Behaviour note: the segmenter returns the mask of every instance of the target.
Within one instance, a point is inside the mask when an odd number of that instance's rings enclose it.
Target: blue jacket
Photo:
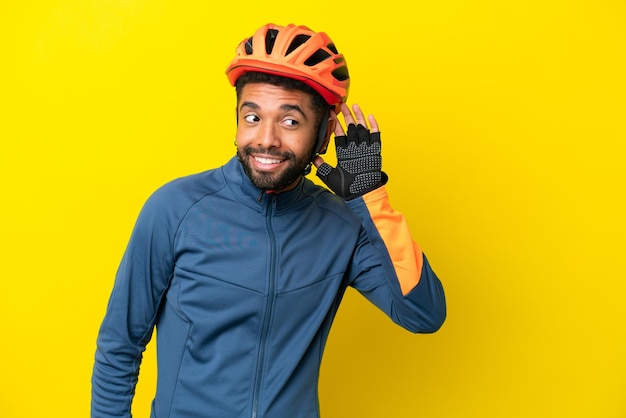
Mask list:
[[[99,335],[92,380],[92,418],[128,417],[142,355],[156,325],[158,380],[151,418],[315,418],[319,416],[317,385],[322,354],[332,322],[347,285],[357,289],[397,323],[413,332],[433,332],[441,326],[446,315],[443,288],[416,245],[398,241],[399,247],[414,248],[415,259],[409,262],[418,267],[419,283],[406,295],[402,295],[396,271],[399,262],[392,257],[364,197],[347,202],[306,179],[291,191],[276,195],[260,193],[247,178],[235,157],[223,167],[173,181],[156,191],[148,200],[140,214],[120,266]],[[384,188],[375,200],[387,201]]]

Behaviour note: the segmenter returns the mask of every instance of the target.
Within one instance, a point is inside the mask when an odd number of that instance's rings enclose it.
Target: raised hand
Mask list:
[[[333,192],[347,200],[351,200],[377,188],[386,183],[387,177],[382,170],[382,164],[380,134],[377,123],[372,114],[368,118],[371,131],[359,106],[355,104],[351,107],[355,115],[344,102],[341,106],[341,113],[347,126],[347,134],[335,116],[335,127],[334,131],[337,160],[337,167],[333,168],[318,155],[313,161],[317,169],[317,175]]]

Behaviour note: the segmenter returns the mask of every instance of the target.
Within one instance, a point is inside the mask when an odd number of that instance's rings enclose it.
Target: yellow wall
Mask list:
[[[91,371],[95,340],[117,266],[140,206],[154,189],[169,179],[220,165],[234,153],[234,95],[223,73],[239,41],[261,24],[294,22],[327,31],[347,57],[353,79],[351,98],[377,117],[383,132],[383,155],[393,204],[405,213],[416,236],[446,286],[449,318],[439,334],[416,337],[395,326],[353,292],[349,293],[331,336],[322,372],[320,393],[324,418],[369,417],[541,417],[622,418],[626,416],[626,276],[624,272],[625,233],[626,6],[623,1],[461,0],[416,2],[393,0],[373,4],[351,1],[320,3],[286,1],[230,3],[219,10],[204,1],[5,0],[0,5],[1,274],[0,309],[0,417],[88,416]],[[155,373],[153,347],[148,351],[134,410],[137,417],[147,417]]]

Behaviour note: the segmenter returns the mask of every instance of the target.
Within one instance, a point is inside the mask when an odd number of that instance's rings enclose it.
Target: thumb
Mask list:
[[[323,158],[321,156],[317,155],[316,155],[312,161],[316,168],[319,168],[324,162]]]
[[[319,165],[316,165],[316,175],[321,179],[332,189],[331,185],[329,183],[329,177],[335,170],[333,167],[326,163],[322,161]]]

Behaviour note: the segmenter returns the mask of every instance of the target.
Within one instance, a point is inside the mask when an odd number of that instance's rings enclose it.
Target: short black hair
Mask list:
[[[235,85],[237,100],[239,103],[244,85],[251,83],[262,83],[269,84],[289,90],[294,90],[301,91],[307,94],[311,97],[311,103],[317,118],[317,123],[320,124],[322,120],[328,113],[331,107],[322,96],[313,88],[299,80],[261,72],[247,72],[237,79]]]

